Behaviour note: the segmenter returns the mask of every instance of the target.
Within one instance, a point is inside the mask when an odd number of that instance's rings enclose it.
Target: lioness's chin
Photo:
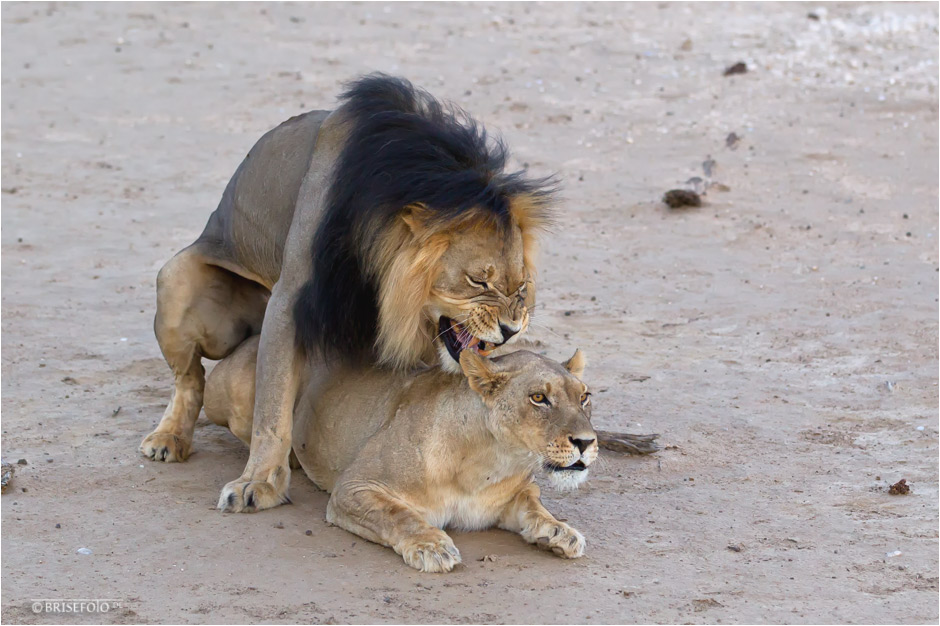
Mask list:
[[[582,470],[556,470],[547,472],[549,483],[554,489],[561,491],[571,491],[577,489],[587,479],[589,471],[587,468]]]

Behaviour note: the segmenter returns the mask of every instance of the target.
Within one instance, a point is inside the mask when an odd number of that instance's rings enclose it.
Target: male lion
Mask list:
[[[456,108],[446,106],[404,80],[375,74],[351,83],[336,111],[315,111],[294,117],[262,136],[237,169],[200,237],[159,270],[155,335],[176,379],[174,393],[158,427],[141,442],[141,452],[152,460],[171,462],[187,459],[206,383],[201,358],[223,359],[248,337],[258,334],[257,389],[249,460],[241,477],[224,486],[219,506],[233,511],[256,511],[288,502],[292,418],[303,369],[321,370],[327,361],[373,363],[403,372],[419,365],[441,365],[444,370],[458,372],[461,351],[469,349],[485,355],[526,330],[535,295],[533,257],[537,230],[544,224],[551,193],[548,182],[506,172],[507,150],[501,142],[489,142],[485,130]]]
[[[411,566],[425,572],[448,572],[462,559],[444,527],[472,530],[496,526],[522,534],[523,538],[569,559],[582,556],[585,542],[580,532],[553,517],[542,505],[532,473],[543,468],[555,484],[570,488],[582,483],[599,450],[590,421],[590,392],[580,380],[585,363],[580,350],[563,365],[524,350],[489,360],[465,350],[459,360],[466,378],[432,368],[416,375],[366,366],[341,366],[320,370],[303,391],[294,414],[293,449],[302,468],[315,483],[332,494],[327,507],[327,520],[368,540],[393,548]],[[211,421],[227,427],[245,443],[251,443],[258,339],[250,338],[209,375],[205,393],[205,412]]]

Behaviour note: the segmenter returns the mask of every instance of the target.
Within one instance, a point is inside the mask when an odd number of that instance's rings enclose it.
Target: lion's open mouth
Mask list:
[[[545,466],[546,470],[554,472],[571,471],[583,471],[587,469],[587,466],[583,463],[584,462],[580,460],[568,466],[561,466],[554,464],[550,463],[546,463]]]
[[[439,335],[443,341],[450,355],[455,361],[459,362],[460,352],[466,349],[472,350],[483,356],[487,356],[495,346],[474,336],[462,326],[449,318],[442,316],[439,320]]]

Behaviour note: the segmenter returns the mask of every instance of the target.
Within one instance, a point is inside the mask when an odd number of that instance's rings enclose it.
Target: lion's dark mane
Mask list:
[[[337,163],[320,226],[314,236],[312,277],[300,291],[294,307],[298,341],[306,350],[317,349],[347,357],[372,357],[378,320],[377,279],[364,264],[364,258],[381,233],[405,207],[419,203],[425,205],[435,220],[446,222],[481,208],[491,212],[494,222],[502,227],[510,222],[510,198],[522,194],[544,199],[552,192],[550,179],[527,179],[522,172],[504,173],[509,151],[501,140],[489,141],[485,129],[456,107],[442,103],[404,79],[374,73],[351,83],[341,97],[343,117],[350,126],[348,138]]]

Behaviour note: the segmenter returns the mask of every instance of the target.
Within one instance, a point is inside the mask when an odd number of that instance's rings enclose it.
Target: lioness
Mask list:
[[[489,360],[469,350],[459,356],[464,378],[433,368],[415,376],[377,368],[341,366],[318,371],[296,405],[292,448],[301,467],[316,484],[332,494],[327,507],[327,520],[368,540],[393,548],[410,566],[425,572],[448,572],[462,559],[444,527],[472,530],[496,526],[519,533],[525,539],[569,559],[582,556],[585,542],[581,533],[556,519],[542,506],[532,473],[545,469],[553,483],[570,488],[582,483],[599,450],[590,421],[591,403],[587,386],[580,381],[585,363],[580,350],[563,365],[524,350]],[[211,421],[227,427],[246,444],[251,441],[257,339],[249,339],[211,372],[206,388],[205,411]]]
[[[375,364],[400,371],[435,364],[456,373],[462,350],[486,354],[526,331],[534,295],[534,251],[537,232],[546,219],[552,191],[552,182],[506,171],[508,152],[501,142],[489,141],[484,129],[457,108],[443,104],[404,80],[375,74],[351,83],[335,111],[312,111],[286,121],[260,138],[235,172],[198,240],[168,261],[158,274],[155,335],[175,378],[175,389],[160,424],[141,442],[140,451],[154,461],[184,461],[190,453],[194,426],[203,402],[205,380],[202,359],[225,359],[248,337],[259,334],[254,429],[249,460],[241,477],[225,486],[220,501],[225,509],[251,512],[287,503],[293,409],[303,370],[320,370],[328,359]],[[350,415],[350,429],[362,417]]]

